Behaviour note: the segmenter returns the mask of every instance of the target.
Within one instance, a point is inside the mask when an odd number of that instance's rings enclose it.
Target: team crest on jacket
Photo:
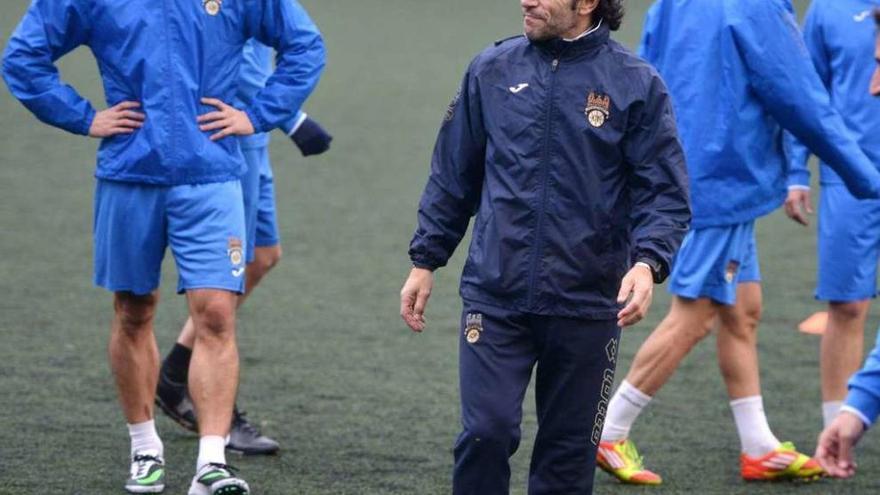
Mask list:
[[[469,344],[474,344],[478,342],[483,331],[482,320],[482,314],[476,313],[469,313],[466,317],[466,321],[465,338]]]
[[[601,128],[610,117],[610,96],[592,91],[587,96],[587,104],[585,110],[585,115],[589,124],[595,128]]]
[[[222,0],[203,0],[203,5],[205,10],[208,14],[212,16],[216,16],[220,11],[222,4]]]

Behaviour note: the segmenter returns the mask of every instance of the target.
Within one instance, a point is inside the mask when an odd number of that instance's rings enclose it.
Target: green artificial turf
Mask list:
[[[285,258],[240,312],[241,406],[283,445],[283,454],[274,458],[233,458],[257,494],[449,494],[453,443],[458,431],[457,365],[458,279],[465,249],[460,249],[448,268],[439,272],[428,312],[429,328],[423,335],[410,334],[398,317],[398,291],[409,268],[406,251],[437,128],[469,59],[491,41],[519,32],[519,5],[515,0],[303,0],[326,37],[330,57],[323,81],[305,109],[335,134],[332,150],[324,156],[306,159],[280,134],[271,144]],[[109,295],[91,284],[92,174],[96,141],[54,130],[38,122],[3,89],[0,97],[0,267],[4,289],[0,313],[0,494],[120,494],[128,468],[128,441],[105,356],[112,302]],[[738,480],[739,447],[710,338],[694,351],[632,430],[649,466],[665,476],[665,485],[654,489],[624,487],[597,473],[597,494],[877,493],[880,489],[880,437],[871,432],[859,452],[860,472],[854,480],[803,485],[752,485]],[[766,304],[760,340],[765,405],[775,433],[812,453],[821,422],[817,363],[818,339],[797,333],[796,323],[822,306],[813,300],[816,228],[801,229],[778,213],[758,223]],[[194,470],[197,440],[161,416],[157,422],[165,443],[169,494],[184,494]],[[156,329],[161,351],[167,352],[186,316],[184,300],[175,294],[176,274],[167,259]],[[61,60],[62,76],[102,108],[102,95],[93,57],[84,49]],[[649,320],[624,333],[621,366],[627,368],[637,347],[669,307],[665,289],[660,289]],[[524,441],[513,461],[513,493],[523,494],[535,425],[531,394],[525,406]],[[28,4],[26,0],[2,0],[0,36],[3,45]],[[648,1],[632,1],[620,41],[634,47]],[[871,311],[868,339],[872,339],[879,312]]]

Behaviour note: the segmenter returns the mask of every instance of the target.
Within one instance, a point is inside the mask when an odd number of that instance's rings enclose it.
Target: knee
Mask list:
[[[282,260],[282,250],[280,245],[267,248],[257,248],[254,259],[255,269],[261,274],[265,274],[276,266]]]
[[[868,307],[867,303],[863,301],[857,301],[855,302],[834,302],[830,304],[830,312],[836,320],[841,320],[847,322],[857,321],[861,319],[866,315]]]
[[[520,442],[521,434],[519,422],[512,418],[496,414],[485,415],[468,422],[466,425],[464,434],[470,441],[487,445],[492,445],[502,447],[511,452],[515,451]]]
[[[155,315],[155,309],[158,302],[158,296],[156,293],[141,296],[130,293],[119,292],[114,295],[114,308],[118,324],[117,328],[124,334],[132,337],[140,334],[149,329]]]
[[[233,335],[235,314],[234,301],[217,298],[212,298],[193,305],[193,317],[196,324],[196,337],[201,339],[208,338],[229,338]]]
[[[714,318],[704,318],[687,321],[678,321],[674,327],[681,342],[686,342],[692,345],[696,344],[708,336],[711,332],[714,325]]]

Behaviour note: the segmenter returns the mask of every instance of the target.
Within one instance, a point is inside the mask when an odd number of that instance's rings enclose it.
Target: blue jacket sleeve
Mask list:
[[[817,73],[825,88],[830,94],[831,82],[831,68],[823,33],[818,4],[814,2],[810,7],[806,15],[803,35],[805,43]],[[789,165],[788,176],[788,186],[810,186],[810,174],[807,163],[810,153],[806,146],[794,137],[791,133],[786,131],[784,139],[785,150]]]
[[[431,172],[420,202],[418,213],[418,226],[410,245],[409,256],[415,266],[432,270],[445,266],[466,232],[470,219],[478,209],[484,177],[486,139],[477,84],[472,73],[473,63],[464,78],[458,93],[450,104],[436,142],[431,165]]]
[[[870,160],[860,148],[838,112],[832,107],[829,96],[816,73],[792,14],[781,0],[743,0],[729,15],[734,40],[748,71],[749,82],[764,107],[779,123],[807,146],[839,174],[852,194],[860,199],[880,198],[880,175]]]
[[[660,263],[663,268],[657,282],[662,282],[668,274],[674,257],[688,228],[691,216],[689,201],[688,181],[685,157],[679,140],[671,101],[666,88],[659,75],[653,73],[642,105],[629,127],[624,144],[624,155],[631,168],[628,184],[632,206],[632,217],[633,261],[647,257]]]
[[[275,70],[266,82],[265,87],[256,95],[252,104],[245,109],[255,128],[255,132],[265,132],[289,122],[304,103],[317,84],[325,63],[325,48],[321,34],[304,9],[295,0],[258,0],[262,16],[255,12],[251,18],[253,35],[261,42],[274,48],[277,54]]]
[[[12,94],[26,106],[37,118],[46,123],[77,134],[87,135],[96,111],[92,105],[72,88],[61,80],[55,61],[78,46],[87,43],[90,35],[89,13],[81,0],[35,0],[10,38],[4,54],[2,68],[3,76]]]
[[[880,334],[878,334],[876,345],[869,355],[862,369],[849,380],[849,392],[846,399],[845,404],[859,411],[872,425],[880,414]]]
[[[656,32],[658,19],[657,12],[659,5],[656,1],[649,9],[645,16],[644,26],[641,39],[637,48],[637,54],[642,58],[649,60],[655,60],[652,51],[652,47],[655,43],[651,43]]]

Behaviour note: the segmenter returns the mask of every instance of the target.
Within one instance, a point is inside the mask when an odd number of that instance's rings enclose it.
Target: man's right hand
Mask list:
[[[142,112],[132,110],[140,107],[140,103],[133,101],[123,101],[114,106],[101,111],[97,112],[91,124],[89,131],[89,137],[104,138],[120,134],[130,134],[142,127],[145,116]]]
[[[859,417],[847,411],[841,411],[829,426],[820,434],[815,457],[827,474],[833,477],[848,478],[855,474],[856,465],[853,453],[855,446],[865,432],[865,426]]]
[[[433,286],[433,272],[429,270],[415,267],[411,271],[402,289],[400,295],[400,315],[409,327],[415,332],[419,332],[423,331],[426,325],[424,315],[425,308]]]
[[[784,205],[786,215],[792,220],[805,226],[809,226],[809,221],[808,216],[813,214],[811,195],[809,189],[790,189]]]

